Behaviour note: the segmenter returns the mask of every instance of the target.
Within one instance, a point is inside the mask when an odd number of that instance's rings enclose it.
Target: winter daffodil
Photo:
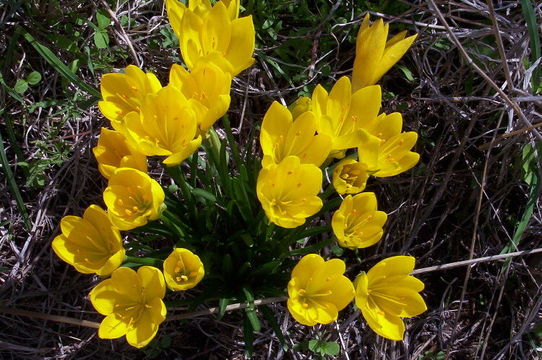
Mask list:
[[[99,109],[106,118],[111,121],[113,128],[124,133],[124,118],[128,113],[133,112],[138,113],[143,102],[147,94],[155,93],[162,87],[159,81],[155,75],[151,73],[146,73],[136,66],[130,65],[125,68],[124,73],[108,73],[103,75],[101,81],[101,88],[102,100],[98,102]]]
[[[293,155],[299,157],[301,163],[308,163],[320,166],[328,156],[331,145],[331,140],[329,136],[317,132],[318,126],[317,120],[313,112],[307,111],[299,115],[294,121],[292,115],[288,108],[274,101],[264,116],[260,136],[260,142],[264,155],[261,166],[266,167],[272,164],[279,164],[286,156]]]
[[[406,52],[411,46],[417,36],[417,34],[405,38],[407,31],[403,31],[393,37],[387,41],[389,24],[384,23],[382,19],[378,19],[374,24],[370,25],[369,20],[369,14],[367,14],[364,19],[359,30],[356,41],[356,54],[354,62],[352,77],[352,83],[354,91],[364,87],[376,84],[380,79]]]
[[[150,156],[154,155],[167,156],[162,162],[170,167],[179,164],[189,156],[201,145],[202,137],[198,133],[198,119],[203,118],[207,110],[202,104],[197,101],[187,99],[176,87],[168,86],[163,88],[155,94],[150,94],[146,97],[139,114],[134,112],[127,115],[125,120],[129,138],[141,153]]]
[[[348,278],[344,276],[345,268],[345,263],[339,259],[333,259],[326,261],[320,256],[316,254],[308,254],[303,257],[293,269],[291,279],[288,284],[288,297],[287,306],[290,313],[296,321],[304,325],[311,326],[318,324],[327,324],[336,320],[338,316],[338,312],[345,308],[352,300],[354,296],[354,289],[352,283]]]
[[[408,256],[394,256],[381,261],[374,266],[366,273],[362,273],[355,279],[355,302],[357,307],[361,309],[363,316],[371,329],[381,336],[393,340],[403,340],[405,328],[402,318],[414,317],[426,311],[427,307],[419,292],[425,288],[423,282],[409,274],[414,270],[415,258]]]
[[[109,216],[113,224],[121,230],[128,230],[145,225],[149,221],[158,219],[164,207],[164,201],[165,195],[161,186],[154,179],[150,178],[147,174],[135,169],[127,168],[119,168],[113,174],[109,180],[108,186],[105,190],[103,194],[104,201],[107,206]]]
[[[418,136],[416,132],[401,132],[402,124],[402,117],[400,113],[393,113],[388,115],[382,114],[376,119],[369,130],[373,136],[363,139],[358,146],[358,154],[360,161],[366,164],[369,172],[374,176],[379,177],[388,177],[397,175],[410,169],[419,162],[420,154],[410,151],[416,143]]]
[[[340,161],[336,166],[333,172],[332,182],[334,187],[338,194],[356,194],[364,190],[369,176],[367,169],[367,165],[359,162],[352,158],[348,158]]]
[[[99,326],[98,336],[103,339],[114,339],[125,335],[129,344],[137,348],[145,347],[155,336],[159,326],[165,319],[167,311],[166,307],[162,300],[165,295],[166,288],[162,273],[156,268],[148,266],[142,266],[136,271],[126,267],[122,267],[115,270],[110,278],[101,282],[90,292],[89,296],[92,304],[99,313],[106,316]]]
[[[318,212],[322,206],[322,200],[316,195],[319,193],[322,183],[322,173],[320,169],[312,164],[302,164],[300,160],[297,156],[288,156],[281,161],[278,165],[271,165],[261,170],[257,180],[257,196],[269,220],[278,225],[285,228],[294,228],[305,223],[306,218]]]
[[[329,93],[320,85],[315,86],[310,102],[297,103],[295,113],[301,112],[300,108],[310,108],[318,120],[318,132],[330,136],[332,140],[330,156],[341,158],[344,156],[344,150],[355,147],[361,142],[365,141],[369,135],[366,130],[366,125],[374,121],[378,115],[381,105],[381,87],[377,85],[364,88],[352,94],[351,84],[348,77],[341,77]]]
[[[55,238],[52,243],[52,247],[55,253],[64,261],[74,266],[76,270],[82,273],[96,273],[97,275],[104,276],[108,275],[121,265],[124,260],[125,254],[125,250],[122,244],[122,239],[119,231],[111,222],[106,212],[97,205],[90,205],[84,212],[83,217],[73,216],[66,216],[62,218],[60,225],[62,233]]]
[[[163,266],[163,271],[167,286],[172,290],[176,291],[187,290],[193,288],[202,280],[205,273],[203,264],[198,256],[191,252],[190,250],[182,248],[177,248],[165,259]]]
[[[337,238],[339,245],[350,248],[365,248],[370,246],[379,241],[383,234],[383,226],[387,219],[386,213],[377,210],[377,201],[374,193],[369,192],[357,194],[356,196],[348,195],[342,202],[338,210],[333,214],[332,221],[332,228],[334,233]]]
[[[95,156],[98,162],[98,168],[100,172],[105,178],[109,179],[117,168],[124,167],[134,168],[147,173],[147,166],[146,157],[131,147],[127,142],[125,137],[120,132],[103,128],[102,127],[97,146],[92,149]]]
[[[204,106],[202,113],[197,117],[199,132],[203,134],[220,118],[226,113],[230,105],[230,99],[231,75],[212,63],[202,61],[194,68],[189,72],[179,65],[175,64],[171,67],[169,85],[176,88],[188,99],[194,99]]]
[[[212,62],[234,77],[243,70],[251,66],[254,62],[253,56],[255,40],[255,31],[252,16],[238,18],[239,6],[239,0],[219,1],[211,6],[209,1],[195,1],[196,5],[190,0],[188,8],[175,0],[167,0],[166,5],[172,28],[179,39],[182,57],[189,69],[194,69],[199,61],[203,60]]]

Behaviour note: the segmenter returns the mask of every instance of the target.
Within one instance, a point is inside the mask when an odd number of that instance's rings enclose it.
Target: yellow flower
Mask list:
[[[142,266],[136,271],[126,267],[121,267],[114,271],[110,279],[104,280],[93,289],[89,295],[92,304],[99,313],[106,316],[99,326],[98,336],[103,339],[114,339],[125,335],[129,344],[137,348],[145,347],[155,336],[159,326],[165,319],[167,311],[166,307],[162,300],[165,295],[165,285],[162,273],[156,268],[148,266]]]
[[[355,300],[357,307],[361,309],[363,316],[371,329],[381,336],[393,340],[403,340],[405,327],[401,318],[405,318],[417,316],[427,310],[426,304],[418,292],[424,290],[424,283],[409,274],[414,270],[415,258],[408,256],[394,256],[381,261],[371,268],[368,273],[361,273],[356,279],[354,283],[356,289]]]
[[[345,271],[345,263],[339,259],[333,259],[325,261],[318,254],[308,254],[303,257],[293,269],[291,279],[288,284],[288,297],[287,306],[289,311],[296,321],[304,325],[311,326],[318,324],[327,324],[336,320],[338,316],[338,312],[343,309],[351,302],[354,297],[354,288],[351,281],[343,275]]]
[[[62,233],[55,238],[52,243],[52,247],[55,253],[64,261],[75,267],[78,272],[85,273],[95,273],[101,276],[108,275],[121,265],[125,256],[125,251],[122,244],[122,239],[119,230],[113,226],[106,212],[97,205],[91,205],[85,211],[82,218],[77,216],[65,216],[61,221],[60,225]]]
[[[335,167],[332,180],[335,190],[340,194],[357,194],[365,189],[367,180],[369,176],[367,169],[367,165],[359,162],[354,159],[349,158],[340,161]]]
[[[320,166],[328,156],[331,144],[331,140],[329,136],[317,133],[317,122],[313,113],[309,111],[302,113],[294,122],[292,115],[288,109],[277,102],[273,102],[265,114],[260,133],[260,142],[264,155],[261,166],[266,167],[272,164],[279,164],[286,156],[293,155],[299,157],[301,163],[308,163]]]
[[[312,95],[310,102],[305,101],[296,105],[295,112],[299,112],[303,108],[309,108],[316,116],[318,120],[318,132],[332,137],[331,156],[340,158],[344,156],[344,150],[355,147],[369,136],[366,128],[377,118],[381,105],[381,89],[378,85],[366,87],[352,94],[350,80],[346,77],[342,77],[336,83],[329,94],[321,85],[317,85]]]
[[[198,5],[186,7],[175,0],[168,0],[166,4],[172,28],[179,39],[182,57],[188,68],[193,69],[200,60],[205,59],[213,63],[235,76],[243,70],[251,66],[255,62],[253,57],[255,38],[255,31],[252,16],[238,18],[239,6],[239,0],[225,1],[218,1],[211,8],[208,1],[197,1]]]
[[[145,225],[149,221],[157,219],[163,211],[165,194],[161,186],[155,180],[150,178],[147,174],[135,169],[129,168],[119,168],[114,173],[109,180],[108,186],[105,190],[103,194],[104,201],[108,209],[109,216],[113,224],[121,230],[128,230]]]
[[[189,250],[182,248],[176,248],[166,259],[163,264],[163,271],[166,283],[169,288],[174,291],[187,290],[193,288],[202,280],[205,273],[203,265],[199,257]]]
[[[125,119],[127,131],[130,139],[140,152],[148,156],[158,155],[167,156],[163,163],[169,166],[177,165],[187,158],[200,146],[202,139],[198,133],[198,118],[206,112],[206,108],[195,100],[187,100],[179,90],[172,86],[166,86],[155,94],[149,94],[145,99],[140,114],[133,112],[128,114]]]
[[[361,88],[371,85],[376,84],[380,79],[406,52],[410,47],[416,38],[418,34],[405,38],[407,32],[404,31],[396,35],[387,42],[389,24],[384,24],[383,19],[379,19],[373,24],[369,25],[369,14],[367,14],[362,23],[357,36],[356,45],[356,54],[354,62],[352,77],[353,89],[355,91]]]
[[[180,90],[187,99],[195,99],[206,107],[204,113],[198,116],[198,124],[200,133],[204,133],[220,118],[226,113],[230,105],[230,99],[231,75],[212,63],[202,61],[190,72],[186,71],[182,66],[175,64],[172,67],[170,73],[170,85]]]
[[[377,210],[377,201],[374,193],[369,192],[357,194],[356,196],[348,195],[342,202],[338,210],[333,214],[332,221],[332,228],[334,233],[337,238],[339,245],[350,248],[364,248],[372,245],[379,241],[383,234],[383,226],[387,219],[386,213]]]
[[[109,179],[117,168],[122,167],[127,167],[137,169],[144,172],[147,172],[147,166],[146,157],[135,150],[128,144],[125,137],[120,132],[102,128],[101,131],[97,146],[93,148],[93,152],[98,162],[98,168],[100,172],[105,178]]]
[[[115,130],[122,131],[124,128],[123,120],[126,115],[132,111],[139,112],[141,106],[147,94],[156,92],[162,87],[159,81],[154,74],[144,72],[136,66],[130,65],[125,68],[125,73],[110,73],[102,75],[101,86],[102,101],[98,102],[99,109],[106,118],[110,120],[112,125]]]
[[[313,215],[321,209],[322,205],[322,200],[316,195],[319,193],[322,183],[322,173],[320,169],[312,164],[301,164],[298,156],[288,156],[277,165],[272,165],[260,171],[257,181],[257,196],[269,220],[278,225],[285,228],[294,228],[303,224],[309,216]]]
[[[360,161],[366,164],[371,175],[378,177],[387,177],[396,175],[406,171],[416,165],[419,160],[419,154],[409,150],[415,145],[418,136],[416,132],[405,132],[401,133],[402,123],[402,117],[400,113],[393,113],[388,115],[382,113],[372,125],[370,131],[374,136],[368,137],[361,141],[358,147],[358,153]]]

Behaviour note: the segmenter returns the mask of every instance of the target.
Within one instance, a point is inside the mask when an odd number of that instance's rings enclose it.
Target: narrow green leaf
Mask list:
[[[530,40],[531,56],[531,60],[533,63],[542,57],[542,53],[541,42],[539,32],[539,28],[535,12],[531,0],[520,0],[521,5],[524,18],[526,22]],[[537,68],[533,71],[532,78],[533,89],[537,90],[539,86],[540,82],[540,71],[541,65],[539,64]]]
[[[34,37],[24,29],[21,29],[24,37],[49,64],[62,76],[66,79],[74,84],[83,90],[92,95],[97,99],[101,98],[101,95],[99,91],[86,83],[81,79],[72,71],[55,55],[48,48],[36,41]]]
[[[243,322],[243,330],[245,346],[246,357],[250,359],[251,357],[252,359],[253,351],[254,331],[250,321],[246,312],[244,313]]]
[[[260,305],[259,308],[268,324],[269,324],[275,333],[283,349],[283,350],[287,350],[288,348],[284,335],[272,310],[266,305]]]
[[[219,312],[217,318],[219,321],[224,316],[226,309],[227,305],[230,303],[231,299],[227,298],[222,298],[220,299],[219,300]]]
[[[309,253],[315,253],[331,243],[333,239],[326,239],[316,244],[299,249],[296,249],[291,251],[287,253],[286,257],[292,256],[295,255],[305,255]]]
[[[18,209],[23,219],[26,228],[29,232],[31,228],[31,224],[24,201],[23,200],[13,173],[11,170],[10,165],[5,152],[4,143],[3,139],[0,132],[0,161],[2,165],[3,171],[9,184],[10,190],[12,194],[15,198]]]
[[[261,329],[261,325],[258,317],[255,310],[253,309],[246,308],[245,310],[246,316],[247,316],[254,331],[259,332]]]
[[[215,195],[208,191],[203,189],[195,188],[193,190],[192,188],[192,193],[194,196],[202,198],[208,200],[213,203],[215,203],[217,200]]]

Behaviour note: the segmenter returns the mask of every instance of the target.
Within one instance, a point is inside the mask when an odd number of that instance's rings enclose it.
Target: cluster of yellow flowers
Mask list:
[[[165,166],[178,165],[197,149],[213,124],[228,111],[230,103],[230,90],[232,77],[252,65],[255,36],[254,25],[250,16],[239,18],[239,0],[221,0],[212,5],[209,0],[191,0],[188,7],[177,0],[166,0],[166,6],[173,30],[179,38],[182,57],[188,69],[176,64],[171,67],[168,85],[163,87],[155,75],[132,65],[127,66],[123,73],[111,73],[103,75],[101,83],[102,100],[98,103],[100,111],[110,122],[114,130],[102,128],[98,144],[93,150],[101,173],[109,182],[102,196],[108,211],[97,205],[88,206],[82,217],[66,216],[61,221],[61,234],[54,239],[52,246],[58,256],[81,272],[111,277],[96,286],[90,293],[90,300],[98,312],[106,316],[99,328],[98,337],[110,339],[126,335],[128,343],[138,348],[147,345],[156,335],[159,324],[165,320],[166,308],[163,301],[167,287],[174,291],[189,290],[202,280],[205,271],[200,258],[187,249],[177,248],[163,261],[163,270],[150,266],[141,266],[137,272],[128,267],[119,267],[127,260],[120,231],[134,229],[159,218],[165,207],[165,194],[159,183],[147,174],[147,156],[163,156]]]
[[[332,218],[332,228],[340,246],[351,248],[366,248],[378,242],[383,234],[383,226],[387,219],[386,213],[377,210],[377,201],[374,193],[363,191],[370,176],[387,177],[396,175],[412,168],[419,161],[419,154],[411,151],[417,139],[416,132],[402,132],[402,117],[400,113],[380,114],[382,95],[381,87],[374,84],[404,55],[417,36],[406,37],[406,30],[387,41],[388,27],[381,19],[370,25],[368,14],[364,19],[358,34],[352,80],[346,76],[341,77],[334,85],[329,93],[320,85],[316,86],[311,97],[302,97],[288,108],[276,102],[271,105],[264,117],[260,138],[263,154],[262,167],[257,183],[257,195],[269,220],[279,226],[287,228],[298,227],[323,207],[319,194],[323,178],[320,168],[323,164],[330,166],[332,158],[343,159],[333,166],[332,184],[338,193],[346,196]],[[337,319],[337,315],[355,296],[357,305],[373,330],[386,338],[397,340],[403,339],[404,326],[400,318],[418,315],[426,309],[424,301],[417,293],[423,289],[423,283],[409,275],[414,266],[414,257],[400,256],[386,259],[356,279],[356,287],[344,276],[345,266],[343,260],[333,259],[326,262],[318,255],[310,254],[302,258],[292,273],[292,278],[288,286],[288,308],[295,319],[305,325],[325,324]],[[348,149],[357,148],[356,157],[345,157]]]
[[[179,40],[181,53],[186,68],[176,64],[171,67],[168,85],[163,86],[155,75],[130,64],[122,73],[109,73],[102,76],[100,110],[110,122],[113,130],[102,128],[97,146],[93,150],[100,172],[109,182],[102,195],[106,210],[95,204],[89,206],[81,217],[69,215],[61,220],[61,233],[53,240],[52,247],[58,256],[81,272],[106,277],[90,293],[90,300],[97,311],[106,317],[99,326],[98,337],[109,339],[125,336],[131,346],[143,347],[153,339],[167,312],[163,299],[167,288],[175,292],[194,288],[205,276],[203,261],[189,249],[175,247],[159,268],[156,262],[126,256],[121,232],[135,229],[160,218],[166,223],[165,194],[161,185],[147,174],[147,156],[159,156],[166,167],[177,166],[197,150],[215,122],[229,110],[232,78],[253,64],[255,32],[251,16],[239,17],[240,0],[191,0],[188,6],[178,0],[165,0],[170,23]],[[364,20],[358,35],[352,80],[346,76],[339,78],[329,93],[319,84],[310,97],[302,97],[289,107],[273,102],[264,117],[260,137],[263,152],[262,167],[257,179],[256,194],[269,220],[278,226],[289,229],[299,227],[323,208],[323,201],[319,195],[324,179],[321,167],[334,167],[331,184],[340,195],[346,195],[330,222],[339,245],[348,248],[365,248],[377,243],[382,237],[387,214],[378,210],[375,193],[363,192],[370,176],[381,177],[394,176],[411,168],[419,161],[419,155],[411,150],[417,139],[416,132],[402,132],[402,117],[400,113],[380,114],[382,91],[376,83],[406,52],[416,37],[402,32],[387,41],[388,25],[379,20],[371,26],[368,15]],[[288,309],[296,320],[305,325],[326,324],[336,320],[339,312],[354,300],[371,328],[380,335],[393,340],[402,339],[405,329],[401,318],[416,316],[427,309],[420,294],[424,283],[409,275],[414,270],[414,257],[398,256],[384,259],[366,273],[361,273],[353,283],[344,275],[347,265],[340,259],[325,260],[314,253],[303,257],[293,269],[288,287]],[[144,265],[133,271],[128,263],[137,261]],[[355,155],[346,153],[356,148]]]

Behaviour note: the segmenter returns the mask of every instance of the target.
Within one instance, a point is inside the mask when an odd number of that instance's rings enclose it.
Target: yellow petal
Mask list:
[[[143,290],[143,295],[145,302],[150,302],[153,298],[158,298],[162,299],[165,295],[165,283],[162,272],[158,269],[154,267],[148,266],[143,266],[138,269],[137,274],[140,279],[141,285]]]
[[[374,304],[370,298],[368,302],[360,307],[363,316],[371,329],[379,335],[388,339],[398,341],[403,340],[405,328],[403,322],[400,317],[393,316],[384,312]]]
[[[252,65],[255,60],[252,56],[253,56],[255,44],[255,31],[252,16],[246,16],[232,21],[231,26],[231,42],[227,53],[226,58],[231,64],[233,68],[232,76],[235,76]]]
[[[125,335],[128,329],[128,325],[122,318],[119,314],[115,313],[111,313],[104,318],[101,323],[98,330],[98,336],[102,339],[113,339],[118,338]]]
[[[107,315],[111,314],[114,310],[114,306],[117,300],[117,293],[111,279],[107,279],[98,284],[97,286],[92,289],[89,295],[90,300],[93,306],[99,313],[103,315]]]
[[[415,262],[415,258],[411,256],[394,256],[382,260],[375,265],[369,270],[368,275],[370,282],[369,287],[376,283],[381,279],[389,276],[398,275],[405,275],[409,274],[414,270]]]

